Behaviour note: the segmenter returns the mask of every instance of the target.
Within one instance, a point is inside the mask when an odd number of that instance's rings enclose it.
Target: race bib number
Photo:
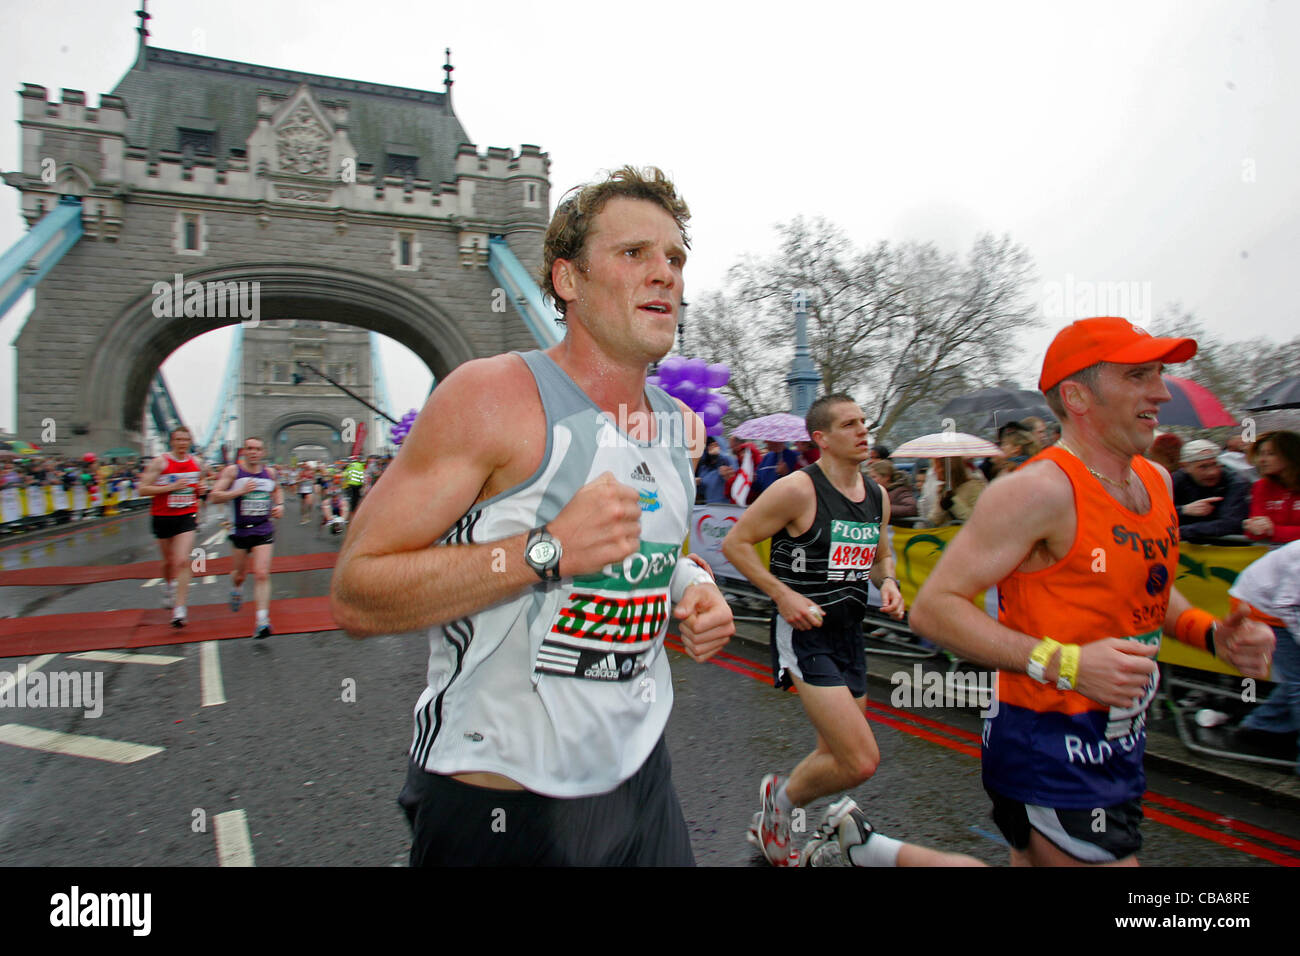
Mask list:
[[[851,573],[853,578],[861,578],[860,572],[870,571],[878,545],[880,528],[878,523],[854,522],[832,519],[831,527],[830,550],[828,564],[828,580],[845,580],[847,574]]]
[[[574,592],[569,595],[568,605],[562,608],[552,629],[552,634],[565,637],[599,641],[611,644],[640,644],[654,639],[666,623],[668,616],[668,599],[666,594],[660,593],[643,596]]]
[[[1136,734],[1144,728],[1146,720],[1146,713],[1159,687],[1160,673],[1158,668],[1150,678],[1137,704],[1126,708],[1111,707],[1109,711],[1104,735],[1106,739],[1115,739]],[[1135,636],[1129,639],[1139,641],[1149,646],[1159,646],[1162,631],[1158,630],[1146,634]]]
[[[168,494],[166,500],[166,507],[173,509],[184,509],[196,506],[197,497],[195,492],[191,486],[186,489]]]
[[[568,588],[551,628],[543,640],[535,664],[536,671],[592,680],[625,682],[645,669],[653,655],[657,639],[667,628],[670,606],[668,588],[681,546],[642,541],[640,550],[617,565],[607,565],[599,574],[577,577]]]
[[[269,514],[271,509],[271,501],[270,494],[266,492],[251,492],[243,497],[241,509],[244,516],[265,516]]]

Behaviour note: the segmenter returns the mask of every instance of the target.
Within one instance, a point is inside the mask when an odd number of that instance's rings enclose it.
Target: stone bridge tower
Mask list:
[[[22,192],[22,210],[30,226],[66,195],[81,197],[85,234],[37,287],[35,306],[17,340],[18,434],[40,434],[43,419],[56,420],[58,450],[73,453],[139,443],[148,384],[164,358],[185,341],[224,325],[282,318],[340,324],[377,331],[404,344],[422,358],[439,380],[464,360],[535,345],[518,314],[506,308],[487,267],[489,236],[502,235],[522,264],[536,270],[549,211],[548,157],[537,147],[475,149],[453,109],[449,62],[443,92],[429,92],[151,48],[142,30],[137,61],[94,109],[80,91],[64,90],[57,103],[31,83],[21,89],[22,168],[4,179]]]

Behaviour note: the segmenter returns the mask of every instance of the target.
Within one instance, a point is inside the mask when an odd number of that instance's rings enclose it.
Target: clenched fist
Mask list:
[[[605,472],[579,490],[549,526],[550,533],[560,542],[563,550],[559,571],[562,577],[596,573],[608,564],[619,563],[640,549],[641,513],[638,490],[617,481],[611,472]]]
[[[1226,618],[1218,622],[1215,632],[1215,655],[1234,666],[1245,676],[1260,679],[1269,679],[1276,638],[1271,628],[1259,621],[1248,618],[1246,606],[1240,606]]]
[[[712,583],[701,582],[687,587],[680,602],[674,607],[673,615],[678,622],[678,630],[688,655],[697,662],[705,662],[724,647],[735,632],[733,614],[720,590]]]
[[[1155,659],[1159,651],[1159,645],[1148,645],[1133,639],[1108,638],[1082,646],[1075,689],[1089,698],[1112,707],[1130,708],[1145,695],[1147,685],[1158,668]]]

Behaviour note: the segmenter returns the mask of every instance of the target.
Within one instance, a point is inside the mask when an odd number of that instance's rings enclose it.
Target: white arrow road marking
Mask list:
[[[201,704],[205,707],[226,704],[219,657],[218,643],[213,640],[200,644],[201,690]]]
[[[102,662],[117,663],[132,663],[162,666],[172,664],[186,659],[179,656],[144,654],[134,654],[111,651],[91,651],[70,655],[73,658]]]
[[[254,857],[245,811],[240,809],[217,814],[213,819],[218,861],[220,866],[255,866]]]
[[[16,724],[0,725],[0,742],[30,749],[96,759],[121,764],[132,763],[145,759],[163,751],[163,747],[138,744],[86,735],[79,735]]]

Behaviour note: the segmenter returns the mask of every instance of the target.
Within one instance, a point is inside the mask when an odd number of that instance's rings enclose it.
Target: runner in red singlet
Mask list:
[[[163,603],[173,608],[172,627],[184,627],[186,622],[186,600],[191,576],[190,553],[193,545],[200,488],[204,468],[202,460],[190,453],[192,437],[188,429],[182,426],[173,430],[170,436],[170,451],[153,459],[142,474],[139,493],[153,498],[151,505],[153,533],[158,538],[162,558],[164,586]]]

